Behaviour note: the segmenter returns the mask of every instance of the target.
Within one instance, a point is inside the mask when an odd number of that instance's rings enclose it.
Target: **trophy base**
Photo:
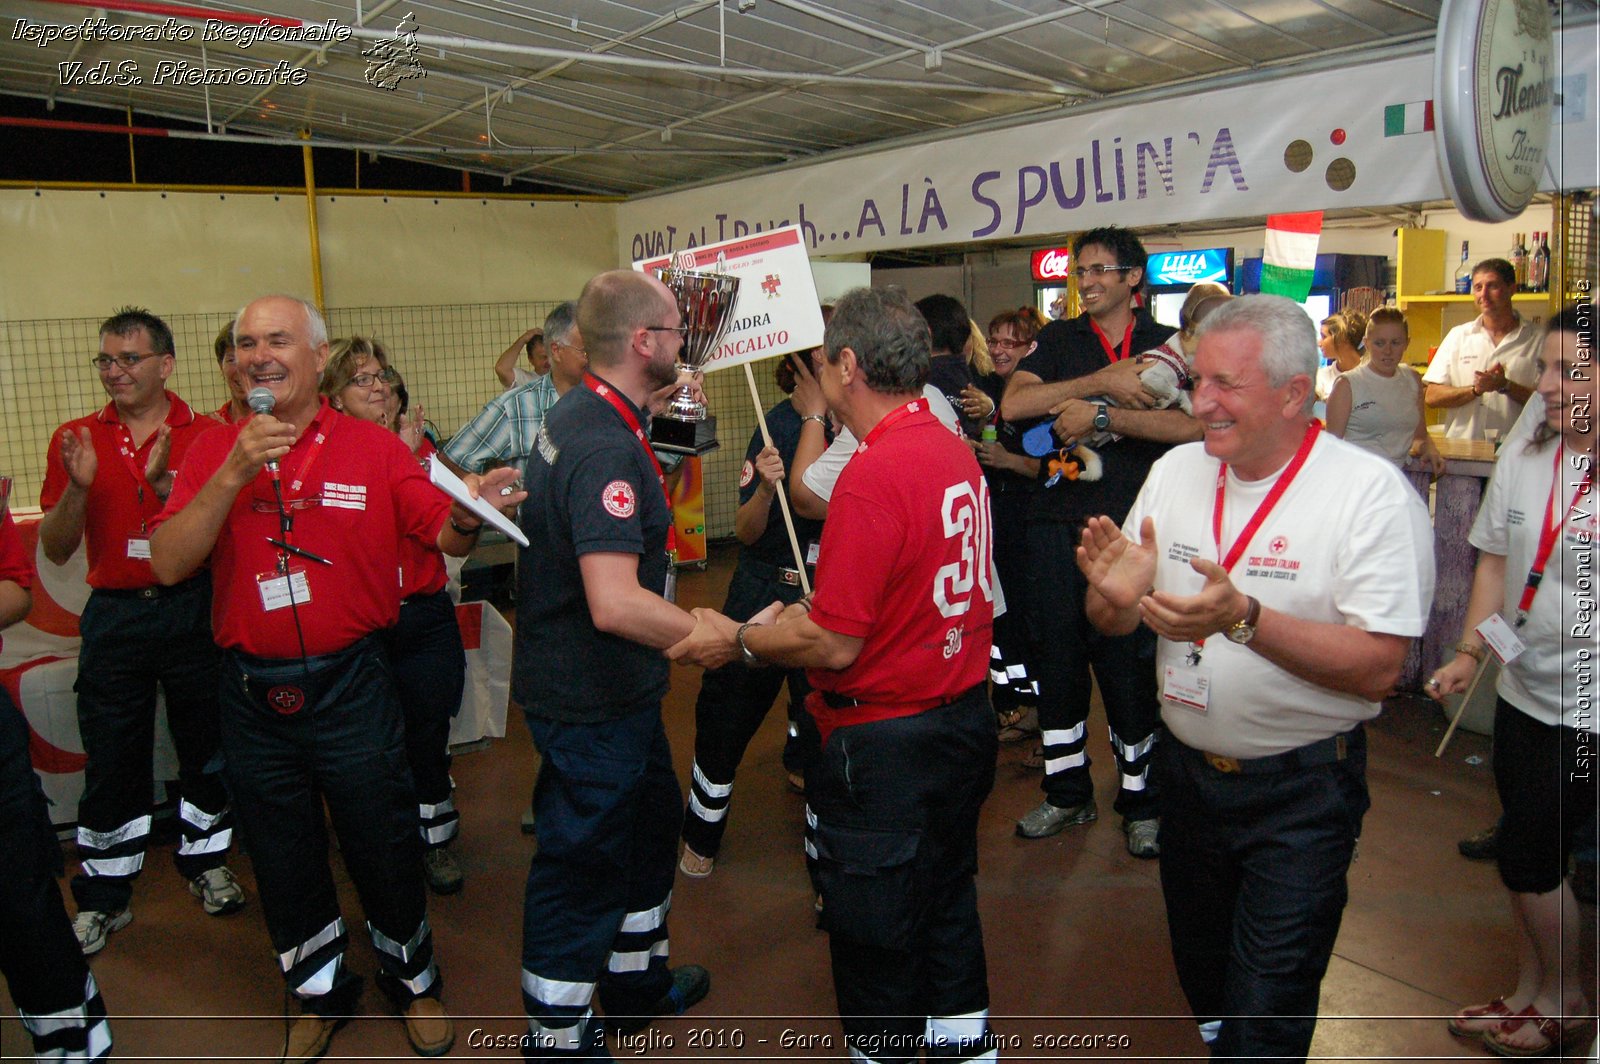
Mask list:
[[[720,442],[716,438],[716,418],[712,414],[699,421],[686,421],[662,415],[654,418],[651,425],[651,444],[653,448],[670,453],[684,455],[699,455],[707,453],[720,447]]]

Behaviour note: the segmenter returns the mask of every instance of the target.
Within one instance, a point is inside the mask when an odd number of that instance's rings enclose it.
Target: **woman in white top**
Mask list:
[[[1317,400],[1326,401],[1338,376],[1357,367],[1361,359],[1361,348],[1367,325],[1367,317],[1359,311],[1349,310],[1330,315],[1320,324],[1319,347],[1328,364],[1319,368],[1315,383]]]
[[[1564,876],[1576,835],[1590,819],[1600,795],[1589,754],[1594,730],[1594,556],[1599,538],[1593,484],[1596,333],[1592,308],[1580,313],[1569,307],[1553,319],[1543,346],[1537,392],[1545,401],[1545,418],[1528,439],[1504,445],[1469,539],[1480,552],[1462,637],[1453,659],[1436,671],[1427,688],[1438,699],[1466,690],[1486,651],[1483,624],[1498,615],[1524,647],[1508,649],[1498,683],[1493,756],[1496,783],[1504,811],[1498,836],[1498,870],[1511,895],[1519,968],[1517,986],[1500,999],[1460,1010],[1448,1024],[1454,1035],[1481,1038],[1488,1049],[1510,1057],[1540,1055],[1587,1041],[1593,1030],[1585,994],[1580,911]]]
[[[1381,307],[1374,312],[1365,330],[1365,361],[1336,379],[1327,400],[1326,428],[1335,435],[1402,466],[1410,454],[1424,457],[1436,478],[1444,472],[1444,459],[1426,430],[1422,383],[1416,371],[1401,363],[1410,340],[1406,317],[1395,307]]]

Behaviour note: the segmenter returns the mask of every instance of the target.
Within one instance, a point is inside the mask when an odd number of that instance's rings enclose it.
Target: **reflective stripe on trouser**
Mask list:
[[[1113,730],[1108,728],[1110,741],[1118,767],[1121,792],[1142,792],[1148,789],[1152,751],[1158,739],[1154,730],[1136,741],[1126,741]],[[1154,816],[1156,811],[1151,810],[1149,815]]]
[[[181,836],[177,853],[184,857],[198,857],[211,854],[226,854],[232,844],[232,819],[231,810],[225,807],[220,812],[208,812],[186,800],[180,800],[178,812]]]
[[[418,809],[421,836],[425,844],[431,848],[443,845],[456,837],[459,832],[460,816],[451,797],[437,804],[419,804]]]
[[[675,867],[678,814],[682,801],[658,707],[651,706],[615,720],[580,725],[528,716],[529,728],[542,759],[533,800],[540,844],[530,864],[525,891],[523,930],[523,1003],[539,1045],[528,1050],[529,1058],[589,1055],[600,1042],[600,1025],[585,1018],[596,990],[601,1007],[610,1015],[643,1015],[672,986],[667,966],[667,917]]]
[[[92,974],[86,974],[82,1002],[69,1008],[49,1013],[30,1013],[18,1008],[22,1024],[31,1035],[36,1061],[94,1061],[110,1059],[112,1039],[103,1001]]]
[[[77,829],[77,844],[82,863],[82,874],[89,877],[102,876],[131,878],[141,871],[153,819],[147,813],[107,831],[96,831],[82,825]]]
[[[374,946],[378,953],[379,961],[385,975],[403,987],[411,998],[427,995],[434,987],[438,978],[430,926],[425,916],[412,935],[403,943],[386,935],[369,921],[368,928]]]
[[[251,856],[265,920],[288,984],[310,1012],[340,1014],[352,1011],[361,981],[341,963],[347,936],[329,864],[327,822],[331,817],[344,865],[355,884],[378,948],[383,988],[402,1006],[416,996],[438,994],[431,939],[426,933],[426,907],[416,801],[404,751],[402,722],[386,660],[376,640],[368,638],[341,653],[312,659],[309,672],[298,662],[263,662],[230,652],[223,674],[224,747],[237,818]],[[282,683],[305,689],[306,705],[287,717],[266,705],[260,694]]]
[[[313,999],[328,994],[340,981],[343,965],[343,957],[348,944],[348,932],[341,916],[335,919],[293,948],[279,952],[278,962],[291,992],[303,999]]]
[[[87,760],[78,812],[80,851],[86,865],[71,883],[79,910],[117,911],[129,904],[133,879],[142,869],[153,789],[152,758],[158,719],[158,694],[164,698],[166,724],[178,765],[179,793],[193,807],[215,815],[228,808],[228,796],[216,767],[219,739],[217,689],[220,654],[210,633],[210,581],[201,578],[151,600],[92,591],[80,618],[82,641],[75,684],[79,733]],[[181,844],[174,856],[179,873],[190,879],[226,861],[226,844],[193,852]]]

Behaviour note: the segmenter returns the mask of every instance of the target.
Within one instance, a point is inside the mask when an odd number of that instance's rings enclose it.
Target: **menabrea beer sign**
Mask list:
[[[1480,221],[1494,222],[1516,217],[1533,197],[1545,170],[1555,92],[1555,47],[1548,10],[1544,0],[1446,0],[1440,19],[1436,61],[1436,100],[1443,114],[1434,132],[1445,186],[1465,215]]]

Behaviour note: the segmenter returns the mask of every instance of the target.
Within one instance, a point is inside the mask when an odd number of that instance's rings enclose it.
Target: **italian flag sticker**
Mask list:
[[[1389,105],[1384,108],[1384,137],[1390,137],[1428,132],[1434,129],[1433,100]]]

